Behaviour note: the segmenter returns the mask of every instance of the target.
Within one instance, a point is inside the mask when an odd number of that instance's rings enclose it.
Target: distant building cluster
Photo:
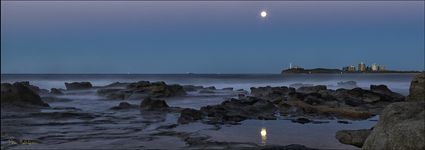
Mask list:
[[[378,72],[385,71],[385,66],[383,65],[375,64],[375,63],[370,66],[368,66],[362,62],[357,66],[357,67],[353,65],[347,66],[342,68],[343,71],[352,72]]]

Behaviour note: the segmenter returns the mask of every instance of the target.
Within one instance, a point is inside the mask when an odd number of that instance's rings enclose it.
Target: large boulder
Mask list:
[[[4,106],[10,105],[21,106],[36,106],[49,107],[49,105],[41,100],[40,96],[27,85],[28,84],[16,82],[15,84],[3,83],[1,85],[1,105]]]
[[[425,126],[424,122],[425,114],[425,102],[396,102],[398,103],[393,103],[387,106],[383,111],[378,122],[366,140],[362,148],[365,149],[369,149],[388,150],[392,149],[396,150],[403,149],[421,149],[421,150],[425,149]]]
[[[381,97],[384,99],[389,99],[393,101],[404,101],[405,97],[398,93],[393,92],[385,85],[370,85],[370,91],[381,94]]]
[[[336,133],[336,137],[341,143],[346,144],[353,145],[357,147],[362,147],[366,139],[369,135],[371,131],[370,129],[361,129],[359,130],[341,130]]]
[[[407,100],[410,101],[425,101],[425,73],[422,73],[418,75],[411,81],[411,83],[409,91],[410,92],[408,97]]]
[[[14,82],[17,83],[24,85],[36,93],[42,94],[46,94],[50,92],[46,89],[42,89],[36,86],[32,85],[31,85],[29,81],[22,81],[18,82]]]
[[[89,89],[93,87],[91,83],[89,82],[75,82],[69,83],[65,82],[65,86],[67,90],[80,90]]]
[[[140,105],[140,109],[150,111],[162,111],[168,109],[169,107],[165,101],[163,100],[153,99],[149,97],[146,98],[142,101]]]

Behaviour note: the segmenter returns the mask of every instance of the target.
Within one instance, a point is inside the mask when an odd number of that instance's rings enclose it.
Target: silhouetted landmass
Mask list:
[[[356,71],[346,71],[338,69],[319,68],[312,69],[296,68],[290,68],[292,69],[287,69],[282,71],[281,74],[312,74],[323,73],[327,74],[346,73],[420,73],[420,71],[399,71],[395,70],[377,71],[362,71],[364,72]]]

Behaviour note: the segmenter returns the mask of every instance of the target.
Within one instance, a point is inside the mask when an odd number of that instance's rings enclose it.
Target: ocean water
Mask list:
[[[223,125],[219,127],[198,122],[178,126],[174,128],[165,127],[176,124],[179,113],[167,113],[153,114],[135,109],[123,111],[114,111],[109,108],[116,106],[124,100],[109,100],[97,95],[95,89],[88,90],[66,91],[64,95],[54,96],[64,101],[48,101],[51,108],[43,109],[34,113],[51,114],[46,116],[38,114],[34,116],[32,112],[5,113],[2,109],[1,127],[2,131],[2,148],[23,149],[70,148],[74,149],[125,148],[152,148],[156,149],[171,148],[184,148],[188,146],[183,135],[206,138],[210,141],[217,142],[228,142],[241,146],[278,145],[301,144],[312,148],[335,149],[357,149],[356,147],[339,143],[334,134],[339,130],[348,129],[363,129],[372,128],[379,116],[363,120],[346,120],[349,124],[336,123],[340,119],[330,120],[318,120],[326,123],[314,124],[304,124],[294,123],[288,120],[245,120],[239,125]],[[47,89],[54,88],[65,88],[63,82],[89,81],[95,86],[101,86],[116,82],[134,82],[143,80],[152,81],[164,81],[168,84],[214,86],[218,89],[229,87],[236,89],[244,89],[249,91],[249,87],[270,86],[286,86],[297,83],[320,85],[327,85],[331,88],[337,88],[337,82],[346,81],[356,81],[359,87],[367,89],[374,84],[384,84],[394,91],[407,96],[410,82],[416,74],[295,74],[290,75],[268,74],[243,74],[239,75],[217,74],[174,74],[158,75],[150,74],[135,75],[131,74],[119,75],[1,75],[1,82],[30,81],[31,84]],[[187,96],[165,98],[166,102],[171,106],[177,107],[198,109],[203,106],[218,104],[229,98],[237,97],[237,92],[223,90],[215,93],[208,93],[188,92]],[[34,140],[38,143],[14,145],[9,143],[11,138]],[[227,148],[221,145],[207,144],[197,148]],[[124,101],[136,105],[140,104],[141,99],[132,99]],[[75,115],[62,115],[55,117],[59,113],[75,113]]]

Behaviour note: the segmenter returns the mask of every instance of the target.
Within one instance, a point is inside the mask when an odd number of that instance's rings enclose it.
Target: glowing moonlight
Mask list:
[[[267,16],[267,12],[266,11],[262,11],[260,14],[261,17],[264,18]]]

